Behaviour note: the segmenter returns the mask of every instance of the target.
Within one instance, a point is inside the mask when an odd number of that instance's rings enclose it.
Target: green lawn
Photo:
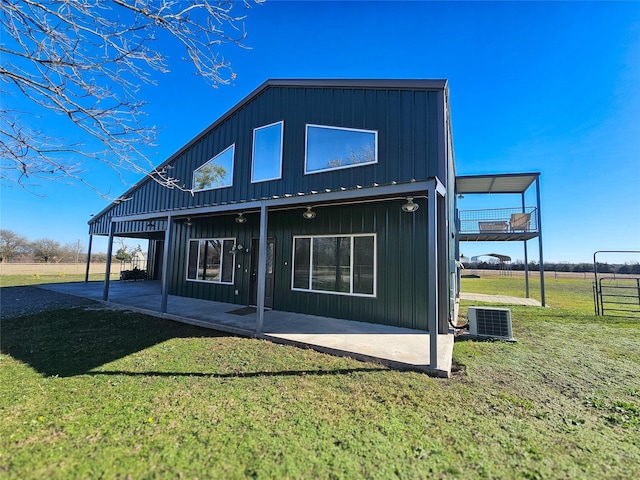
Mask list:
[[[53,275],[33,274],[31,275],[22,275],[0,276],[0,287],[19,286],[28,286],[52,283],[81,282],[85,279],[85,274],[61,274]],[[104,280],[105,274],[89,274],[89,280],[92,281]],[[110,279],[114,280],[119,279],[119,273],[111,273]]]
[[[449,380],[435,379],[419,373],[394,371],[380,366],[252,339],[235,337],[137,314],[87,309],[64,310],[2,320],[0,383],[0,479],[51,478],[460,478],[640,478],[640,321],[594,317],[589,280],[549,280],[546,287],[550,308],[512,307],[513,331],[519,343],[458,341],[453,356],[462,371]],[[518,293],[523,291],[522,279],[508,278],[463,279],[464,291]]]

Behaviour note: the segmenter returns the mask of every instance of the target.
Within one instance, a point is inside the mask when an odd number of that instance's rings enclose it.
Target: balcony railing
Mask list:
[[[463,210],[459,211],[459,233],[462,237],[464,235],[489,236],[503,236],[506,238],[513,236],[523,237],[530,237],[535,236],[538,232],[538,213],[536,207],[528,207],[524,208],[513,208],[470,210]]]

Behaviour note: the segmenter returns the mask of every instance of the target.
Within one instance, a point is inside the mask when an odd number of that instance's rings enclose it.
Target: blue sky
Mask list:
[[[148,103],[146,123],[161,126],[155,163],[163,161],[268,78],[448,78],[457,174],[471,174],[540,171],[545,261],[591,262],[594,250],[640,250],[640,3],[518,2],[306,2],[270,1],[246,11],[247,51],[226,46],[224,51],[238,76],[233,85],[212,89],[180,60],[181,53],[172,46],[165,48],[171,59],[172,73],[158,76],[158,87],[144,87],[141,91]],[[88,219],[107,205],[107,201],[83,186],[45,183],[33,194],[8,185],[2,185],[0,214],[2,228],[13,230],[33,240],[46,237],[65,243],[79,239],[88,244]],[[98,166],[87,165],[86,177],[100,188],[118,194],[127,188],[117,177]],[[460,247],[466,256],[495,252],[522,259],[522,245],[469,243]],[[61,122],[51,122],[51,136],[77,136]],[[483,206],[470,197],[461,200],[461,209]],[[95,240],[94,251],[106,251],[106,240]],[[529,258],[537,260],[537,243],[531,241]],[[508,204],[520,205],[518,197]],[[133,184],[138,178],[124,178]],[[622,260],[640,260],[632,256]]]

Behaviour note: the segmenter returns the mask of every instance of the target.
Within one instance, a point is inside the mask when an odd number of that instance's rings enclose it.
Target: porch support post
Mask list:
[[[88,249],[87,254],[86,266],[85,277],[84,282],[87,283],[88,281],[90,270],[91,255],[93,234],[90,234],[89,237]]]
[[[256,324],[256,329],[255,334],[258,335],[263,332],[264,320],[265,292],[266,282],[267,229],[268,221],[268,211],[266,203],[262,200],[260,210],[259,250],[258,262],[257,283],[257,301]]]
[[[160,313],[167,313],[168,296],[170,273],[171,268],[169,254],[171,247],[173,224],[173,219],[170,214],[167,218],[167,224],[165,232],[163,256],[163,265],[161,279],[161,300]]]
[[[428,253],[427,292],[428,297],[427,316],[427,323],[429,332],[430,346],[430,368],[438,369],[438,314],[439,310],[438,305],[438,257],[437,232],[438,224],[437,220],[438,214],[438,200],[436,186],[436,179],[429,181],[428,188],[427,213],[427,247]]]
[[[525,240],[523,241],[524,247],[524,251],[525,273],[525,282],[526,294],[526,298],[530,298],[529,287],[529,275],[528,258],[527,241]]]
[[[529,282],[528,259],[527,244],[527,240],[523,241],[524,246],[524,250],[525,272],[525,286],[526,298],[530,298]],[[524,191],[521,196],[522,200],[522,213],[526,213],[526,209],[525,196]]]
[[[103,301],[108,301],[109,292],[109,288],[111,269],[111,261],[113,246],[115,223],[111,219],[109,227],[109,234],[107,250],[106,266],[104,286],[103,291]]]
[[[543,251],[542,240],[541,217],[541,212],[540,207],[541,201],[539,175],[536,178],[536,188],[537,210],[537,223],[538,233],[539,255],[539,269],[540,273],[541,295],[541,303],[543,307],[546,306],[545,294],[544,271]]]

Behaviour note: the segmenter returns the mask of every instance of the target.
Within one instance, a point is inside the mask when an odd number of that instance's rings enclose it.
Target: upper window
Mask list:
[[[280,179],[282,175],[283,130],[284,122],[281,121],[276,123],[254,129],[253,134],[253,152],[252,173],[251,182],[257,182]]]
[[[361,165],[377,163],[377,131],[351,129],[307,124],[306,136],[306,151],[305,174],[330,170],[348,168]]]
[[[223,239],[195,239],[189,241],[187,279],[191,280],[218,283],[233,284],[234,280],[234,257],[233,248],[235,244],[235,239],[229,238]]]
[[[326,236],[306,236],[294,237],[292,284],[292,289],[324,293],[364,296],[375,296],[376,274],[376,243],[374,234],[360,234],[356,235]]]
[[[193,178],[193,191],[199,191],[232,186],[233,181],[233,172],[235,144],[233,144],[194,171]]]

